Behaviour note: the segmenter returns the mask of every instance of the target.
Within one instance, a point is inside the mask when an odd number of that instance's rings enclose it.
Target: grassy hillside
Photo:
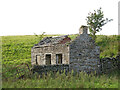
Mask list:
[[[108,36],[102,35],[97,35],[96,43],[99,47],[100,45],[100,53],[101,51],[100,56],[101,58],[106,57],[115,57],[118,53],[118,41],[120,41],[120,35],[112,35]]]
[[[11,67],[15,67],[15,66],[25,62],[29,64],[30,67],[31,65],[31,49],[33,45],[38,43],[39,42],[39,38],[38,38],[34,35],[27,35],[23,36],[2,36],[2,61],[3,71],[5,71],[11,68]],[[100,56],[101,58],[108,57],[115,57],[117,55],[118,51],[118,40],[120,40],[120,34],[119,36],[117,35],[106,36],[104,35],[97,35],[96,43],[99,47],[100,45],[100,52],[101,50]],[[37,82],[42,84],[36,84],[39,85],[34,87],[37,87],[45,83],[47,83],[49,84],[48,87],[52,87],[50,83],[56,83],[54,80],[50,79],[53,81],[47,82],[49,81],[45,81],[46,79],[44,80],[40,82],[39,80],[35,82]],[[13,86],[10,86],[13,87],[14,87],[14,84],[18,87],[20,87],[20,85],[23,85],[22,81],[18,81],[20,82],[11,83]],[[98,87],[100,87],[99,85],[106,84],[108,88],[109,87],[109,83],[105,84],[98,80],[101,80],[101,78],[97,78],[99,79],[95,82],[98,82],[99,84]],[[115,76],[116,77],[112,77],[114,78],[113,82],[116,82],[113,86],[110,87],[116,87],[118,83],[117,84],[117,77]],[[75,83],[75,85],[78,85],[81,80],[81,79],[79,80],[76,79],[77,81],[72,80],[74,81],[71,83]],[[4,82],[3,85],[5,87],[11,87],[9,86],[10,82]],[[34,82],[36,81],[32,79],[33,80],[28,79],[26,82],[26,79],[24,83],[27,83],[31,81],[31,82],[33,84],[32,82]],[[83,79],[86,83],[87,82],[89,83],[87,84],[94,83],[94,81],[85,81],[87,79]],[[106,77],[108,76],[104,76],[105,80],[108,79],[112,84],[112,79],[108,78]],[[73,39],[78,35],[70,35],[71,39]],[[70,83],[69,82],[65,82],[65,81],[61,83],[57,83],[61,85],[63,83],[63,84],[68,83]],[[83,87],[87,87],[90,85],[86,86],[83,83]],[[30,87],[31,84],[30,84],[26,87]],[[75,86],[71,86],[69,87],[73,87]],[[67,84],[65,85],[70,85],[68,84]],[[64,87],[66,86],[64,85],[63,85]],[[45,87],[44,85],[43,87]],[[59,86],[61,87],[63,86]],[[105,85],[104,87],[106,87]],[[59,79],[58,80],[59,82]],[[56,86],[57,88],[57,85]]]
[[[9,60],[9,63],[12,63],[12,61],[21,62],[27,61],[30,62],[31,58],[31,49],[33,45],[39,42],[38,38],[36,36],[32,35],[27,35],[29,36],[3,36],[2,39],[2,57],[3,63],[8,63]],[[96,41],[97,45],[100,46],[100,50],[101,52],[100,57],[107,57],[116,56],[118,51],[118,40],[120,40],[120,36],[116,35],[108,36],[102,35],[98,35]],[[72,40],[74,38],[78,35],[71,35],[72,36],[70,36]]]

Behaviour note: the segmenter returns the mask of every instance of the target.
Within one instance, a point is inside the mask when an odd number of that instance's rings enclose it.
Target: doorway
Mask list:
[[[51,54],[46,54],[46,65],[51,65]]]

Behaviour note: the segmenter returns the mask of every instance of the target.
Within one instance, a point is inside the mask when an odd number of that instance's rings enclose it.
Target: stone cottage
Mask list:
[[[31,49],[31,53],[32,61],[31,59],[32,66],[37,65],[59,65],[68,64],[70,70],[74,69],[73,70],[78,72],[82,71],[89,72],[94,71],[98,71],[99,65],[100,64],[99,59],[99,55],[100,51],[98,46],[96,46],[94,40],[92,40],[92,39],[87,32],[88,32],[87,26],[81,26],[79,30],[79,35],[73,40],[70,39],[67,35],[63,36],[55,37],[46,37],[37,44],[34,45]]]

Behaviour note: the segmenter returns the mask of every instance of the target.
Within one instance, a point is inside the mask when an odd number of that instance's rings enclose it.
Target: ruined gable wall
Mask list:
[[[70,70],[74,69],[73,70],[78,72],[81,71],[89,72],[94,71],[98,71],[99,59],[99,52],[100,54],[99,47],[97,46],[95,46],[94,42],[91,37],[90,38],[88,34],[82,34],[79,36],[71,43],[70,48],[70,62],[69,60],[70,64],[69,66]]]
[[[56,54],[62,54],[62,64],[68,64],[69,62],[69,47],[67,45],[63,44],[55,44],[57,45],[46,46],[37,48],[33,48],[31,49],[31,53],[32,61],[31,59],[32,65],[35,65],[36,64],[35,60],[36,62],[36,55],[40,55],[40,60],[38,62],[39,65],[45,65],[46,64],[45,55],[46,54],[51,54],[51,63],[52,65],[56,64]]]

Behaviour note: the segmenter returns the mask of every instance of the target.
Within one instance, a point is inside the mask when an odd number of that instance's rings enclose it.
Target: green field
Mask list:
[[[15,88],[16,87],[23,88],[34,87],[32,88],[47,87],[62,87],[75,88],[73,87],[86,88],[101,88],[99,87],[106,88],[117,88],[118,86],[118,76],[117,78],[118,73],[117,72],[113,72],[114,74],[109,75],[93,76],[89,76],[85,74],[81,73],[81,75],[79,76],[75,76],[73,77],[72,75],[66,76],[58,74],[59,75],[55,76],[57,78],[52,78],[52,76],[50,75],[46,78],[38,78],[33,76],[32,79],[29,78],[25,78],[24,80],[19,80],[15,82],[10,81],[12,80],[4,81],[3,82],[3,86],[4,88],[11,87]],[[39,42],[39,38],[38,38],[34,35],[27,35],[23,36],[2,36],[2,68],[3,72],[22,63],[27,63],[31,68],[31,49],[33,45],[38,43]],[[109,36],[101,35],[97,35],[96,44],[101,47],[100,48],[101,53],[100,54],[100,58],[109,57],[114,57],[117,55],[118,51],[118,42],[120,39],[120,35],[113,35]],[[73,39],[78,35],[70,35],[71,39]],[[46,35],[49,36],[51,35]],[[9,73],[10,75],[10,72]]]

